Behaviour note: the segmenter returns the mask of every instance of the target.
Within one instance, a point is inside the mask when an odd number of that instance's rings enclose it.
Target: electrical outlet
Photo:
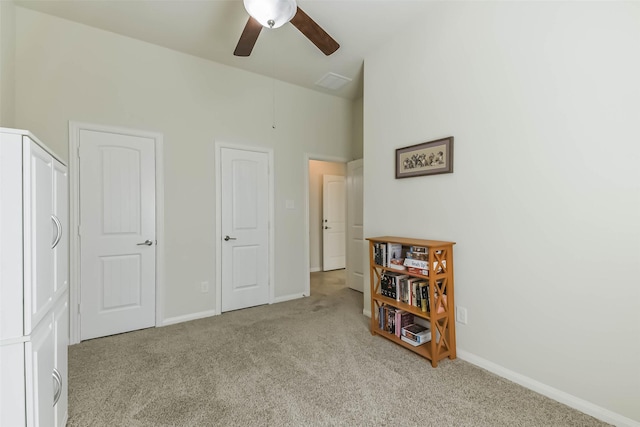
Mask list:
[[[457,305],[456,310],[456,320],[458,323],[466,325],[467,323],[467,309],[464,307],[458,307]]]
[[[203,293],[205,293],[209,292],[209,283],[208,281],[205,281],[201,282],[201,292]]]

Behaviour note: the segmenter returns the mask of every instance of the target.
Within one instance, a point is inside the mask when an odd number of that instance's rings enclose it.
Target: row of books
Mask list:
[[[392,267],[392,264],[402,266],[402,262],[405,258],[409,258],[421,260],[428,260],[428,248],[424,247],[414,246],[404,247],[398,243],[374,242],[374,260],[375,264],[385,267]],[[398,260],[401,262],[392,262],[392,260]]]
[[[382,330],[400,337],[402,328],[414,323],[415,318],[413,314],[389,305],[384,304],[379,307],[379,328]]]
[[[434,302],[430,301],[429,283],[427,279],[418,278],[395,272],[387,271],[381,276],[380,291],[381,295],[418,308],[424,312],[430,312],[435,310],[439,292],[439,287],[435,285],[434,292]],[[444,312],[447,303],[446,299],[446,295],[442,295],[440,304],[437,309],[438,314]]]
[[[402,261],[404,258],[403,253],[403,249],[402,244],[392,243],[374,242],[374,260],[375,264],[385,267],[391,266],[390,264],[402,266]],[[398,260],[401,262],[398,265]]]
[[[408,251],[404,254],[405,258],[427,261],[429,256],[429,252],[427,248],[421,247],[411,246]]]
[[[383,304],[379,308],[378,318],[379,322],[379,328],[398,337],[402,340],[414,346],[423,345],[431,340],[431,333],[428,326],[425,324],[416,323],[417,320],[413,314],[397,308]]]

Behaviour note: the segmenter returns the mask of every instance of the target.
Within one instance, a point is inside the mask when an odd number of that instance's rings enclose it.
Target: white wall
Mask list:
[[[322,271],[322,263],[323,235],[322,231],[323,209],[323,175],[327,175],[346,176],[346,163],[330,162],[315,160],[309,160],[309,240],[310,244],[309,251],[309,263],[311,271]]]
[[[457,241],[455,252],[456,303],[468,309],[468,325],[457,324],[458,349],[593,405],[597,412],[640,421],[640,94],[640,2],[437,2],[419,24],[366,58],[364,87],[365,235],[396,235]],[[455,137],[454,174],[394,180],[394,149],[451,135]],[[392,198],[413,207],[402,211],[378,209],[381,198]]]
[[[304,255],[305,210],[303,204],[305,196],[304,157],[307,151],[344,159],[349,155],[352,132],[350,101],[277,82],[276,129],[272,129],[272,80],[267,78],[86,26],[17,7],[16,92],[16,126],[31,130],[63,157],[67,157],[69,120],[127,127],[164,133],[165,164],[166,294],[165,318],[174,318],[215,309],[214,289],[207,294],[200,293],[199,283],[206,280],[215,284],[214,259],[215,205],[214,140],[274,148],[275,159],[275,296],[279,298],[302,294],[308,277]],[[285,209],[286,199],[294,200],[296,209]]]
[[[14,90],[15,68],[15,7],[13,1],[0,1],[0,126],[5,127],[14,127],[14,112],[15,94]]]

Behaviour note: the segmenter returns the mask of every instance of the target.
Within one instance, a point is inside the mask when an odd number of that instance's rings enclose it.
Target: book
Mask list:
[[[440,298],[436,295],[434,299],[435,299],[434,303],[430,306],[430,310],[432,311],[436,311],[437,313],[441,313],[445,312],[445,308],[447,304],[447,295],[445,294],[440,296]]]
[[[383,258],[382,254],[381,243],[375,242],[373,246],[374,246],[374,264],[382,266],[383,264]]]
[[[421,306],[420,304],[421,311],[425,312],[429,311],[429,295],[428,284],[425,280],[425,282],[420,282],[419,287],[420,297]]]
[[[412,283],[412,304],[414,307],[421,308],[421,301],[422,297],[420,291],[420,284],[425,284],[428,282],[422,279],[417,279],[419,280],[414,280]]]
[[[404,260],[404,266],[423,270],[428,271],[428,260],[423,260],[406,257]],[[446,260],[441,261],[442,266],[441,267],[438,267],[438,261],[433,261],[433,269],[436,270],[437,268],[437,273],[442,273],[442,267],[446,267]]]
[[[387,273],[384,273],[381,278],[380,285],[380,294],[387,297],[396,299],[395,290],[395,285],[392,280],[393,280],[391,275]]]
[[[418,342],[410,339],[404,336],[401,336],[400,338],[401,340],[410,344],[415,347],[426,344],[427,342],[428,341],[422,342]]]
[[[400,293],[399,298],[400,302],[411,305],[411,294],[409,286],[409,280],[411,280],[412,279],[408,277],[409,276],[400,278]]]
[[[410,251],[405,254],[405,258],[427,261],[429,256],[428,253],[424,252],[412,252]]]
[[[400,279],[408,277],[409,276],[397,272],[387,271],[382,274],[380,285],[380,291],[381,295],[391,298],[395,299],[399,302],[400,288]]]
[[[387,243],[387,267],[391,264],[393,259],[399,259],[403,258],[402,251],[402,246],[401,244],[393,243]]]
[[[418,274],[424,276],[429,276],[429,270],[416,268],[417,267],[407,267],[407,271],[410,273],[414,274]]]
[[[381,260],[382,260],[380,265],[387,267],[387,257],[386,244],[384,243],[380,243],[381,255]]]
[[[405,302],[409,305],[414,305],[415,293],[413,289],[413,284],[421,279],[414,277],[409,277],[406,279],[407,295],[408,300]]]
[[[403,271],[407,269],[404,265],[404,259],[402,258],[393,258],[395,259],[391,259],[388,265],[388,267],[396,270]]]
[[[393,307],[387,306],[386,310],[386,320],[385,331],[392,334],[395,334],[396,330],[396,313],[397,309]]]
[[[409,259],[408,257],[404,259],[404,266],[411,267],[413,267],[421,269],[428,269],[428,261],[410,258]]]
[[[414,323],[414,314],[410,313],[403,310],[396,310],[396,336],[401,337],[401,332],[403,328]]]
[[[387,258],[386,251],[387,243],[375,242],[373,246],[374,248],[374,264],[385,267],[387,264]]]
[[[404,327],[401,330],[401,335],[409,339],[418,343],[423,343],[427,342],[431,340],[431,331],[425,326],[415,323]]]
[[[427,247],[415,246],[410,246],[410,252],[414,252],[418,253],[419,252],[424,253],[428,253],[428,249]]]

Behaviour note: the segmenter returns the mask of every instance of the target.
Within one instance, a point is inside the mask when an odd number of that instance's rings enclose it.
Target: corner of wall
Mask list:
[[[353,108],[352,135],[352,145],[351,149],[352,159],[355,160],[363,158],[363,145],[364,141],[363,136],[363,105],[364,99],[361,97],[353,101],[352,108]]]
[[[0,1],[0,126],[5,127],[15,127],[15,44],[16,39],[15,24],[15,6],[13,0],[3,1]]]

